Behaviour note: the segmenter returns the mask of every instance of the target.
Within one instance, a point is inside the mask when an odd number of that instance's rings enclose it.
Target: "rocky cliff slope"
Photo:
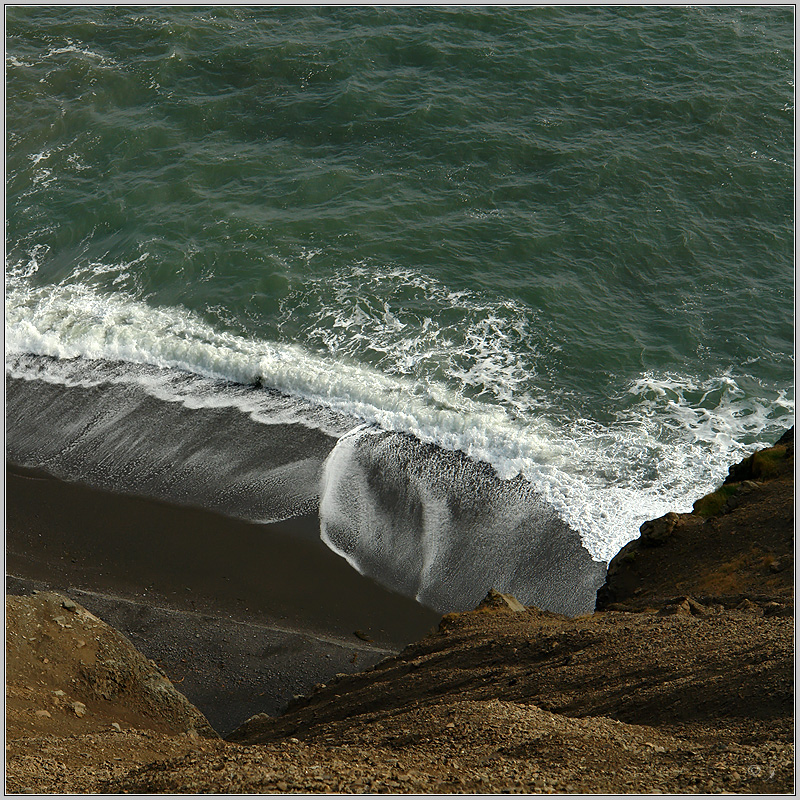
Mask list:
[[[125,637],[69,598],[49,591],[25,597],[6,597],[6,724],[7,792],[79,792],[129,768],[134,763],[152,760],[161,753],[180,754],[202,738],[218,738],[204,716],[180,693],[154,663],[142,656]]]
[[[193,734],[188,717],[182,734],[165,733],[163,717],[140,715],[112,728],[110,710],[99,727],[85,732],[76,725],[90,718],[91,697],[78,697],[68,671],[53,709],[39,696],[16,717],[8,752],[8,789],[14,791],[233,793],[262,792],[697,792],[777,793],[793,791],[793,437],[789,436],[733,468],[722,489],[697,502],[693,514],[671,515],[642,526],[642,535],[613,561],[595,613],[575,620],[525,607],[492,591],[474,612],[446,615],[435,632],[358,675],[339,676],[299,699],[280,717],[255,716],[224,741]],[[41,681],[54,697],[58,689],[45,673],[42,652],[27,652],[26,687]],[[62,699],[68,711],[72,698],[86,705],[87,714],[55,732],[49,728]],[[48,661],[73,658],[75,644],[62,637],[63,655],[51,646]],[[134,688],[122,705],[145,709]],[[8,636],[14,637],[20,624],[10,614]],[[70,619],[56,605],[47,613]]]
[[[779,613],[791,614],[794,582],[794,432],[792,428],[772,447],[758,451],[740,463],[731,467],[727,478],[718,490],[696,501],[691,514],[669,513],[662,518],[643,524],[639,538],[626,545],[611,562],[605,584],[598,593],[598,609],[642,610],[657,605],[678,594],[689,595],[702,603],[730,608],[756,603],[769,615]],[[781,607],[767,606],[775,602]]]

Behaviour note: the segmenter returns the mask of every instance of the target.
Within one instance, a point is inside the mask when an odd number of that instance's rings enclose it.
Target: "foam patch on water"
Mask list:
[[[339,436],[361,421],[389,432],[401,432],[492,466],[501,481],[521,476],[578,533],[594,559],[607,560],[637,534],[640,523],[671,510],[688,511],[692,501],[719,483],[732,463],[775,438],[792,423],[793,401],[785,392],[732,372],[700,379],[677,375],[642,374],[609,402],[618,412],[610,424],[558,418],[555,413],[522,413],[501,398],[500,379],[493,371],[491,398],[466,396],[463,383],[439,379],[433,367],[398,375],[353,359],[345,336],[337,354],[317,353],[297,344],[253,339],[218,330],[185,308],[155,308],[120,294],[105,296],[86,285],[34,286],[37,254],[9,271],[6,304],[7,367],[13,375],[52,381],[135,381],[156,397],[197,407],[234,406],[262,422],[299,422]],[[398,328],[395,340],[381,340],[396,369],[406,324],[386,301],[381,330]],[[422,335],[446,341],[447,331],[432,320]],[[342,324],[329,323],[333,335],[357,316],[355,308],[345,309]],[[131,370],[101,366],[111,360],[155,368]],[[25,361],[24,353],[53,356],[53,362]],[[521,367],[514,356],[504,356],[511,376]],[[275,391],[256,393],[240,388],[255,383]],[[411,333],[409,349],[418,356],[422,351]],[[397,282],[414,277],[398,273]],[[361,321],[361,337],[370,327]],[[221,387],[219,380],[241,385]],[[508,348],[523,347],[506,339]],[[512,380],[506,390],[513,396]]]
[[[104,55],[93,50],[81,43],[77,43],[68,37],[64,45],[57,47],[52,45],[39,57],[43,63],[51,61],[62,66],[70,65],[76,61],[79,63],[87,61],[100,68],[111,68],[117,66],[117,62],[108,55]]]
[[[281,304],[284,321],[293,318],[295,308],[302,308],[307,321],[301,328],[303,341],[336,357],[366,359],[382,372],[428,382],[433,377],[457,388],[460,395],[502,405],[519,413],[528,413],[545,406],[544,397],[537,393],[535,377],[559,346],[551,343],[537,312],[519,300],[494,299],[470,290],[454,291],[443,282],[414,270],[363,262],[318,277],[304,276],[301,285],[293,287]],[[318,250],[305,253],[307,261],[319,254]]]

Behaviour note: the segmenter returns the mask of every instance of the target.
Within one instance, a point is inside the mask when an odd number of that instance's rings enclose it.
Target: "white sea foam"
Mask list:
[[[81,44],[77,44],[69,38],[66,45],[55,47],[51,46],[42,56],[42,60],[49,60],[56,56],[66,56],[69,58],[90,59],[97,67],[104,68],[110,68],[116,66],[116,61],[108,56],[100,54]]]
[[[350,339],[346,337],[325,356],[296,344],[251,339],[218,330],[184,308],[156,308],[121,295],[105,296],[84,284],[37,287],[30,281],[38,260],[35,252],[27,262],[10,268],[6,301],[7,365],[12,374],[57,382],[134,380],[155,396],[193,406],[225,405],[239,408],[261,422],[302,422],[340,436],[358,420],[403,433],[492,465],[501,480],[521,475],[581,535],[588,550],[597,560],[607,560],[625,543],[636,536],[640,523],[671,510],[688,510],[692,500],[711,488],[724,476],[727,466],[791,423],[794,402],[782,392],[763,387],[746,395],[733,372],[697,381],[685,376],[644,374],[623,389],[616,421],[608,426],[585,420],[557,423],[542,413],[517,413],[514,379],[522,368],[521,357],[501,352],[516,326],[524,333],[526,320],[512,317],[511,324],[488,312],[484,322],[492,336],[484,336],[479,327],[463,340],[473,364],[466,373],[448,372],[457,382],[453,387],[422,372],[393,375],[349,358]],[[397,338],[379,340],[395,365],[401,363],[404,324],[387,301],[385,308],[346,305],[341,320],[331,319],[318,336],[336,336],[337,329],[361,325],[361,337],[380,315],[384,331],[397,328]],[[432,342],[442,341],[440,355],[446,351],[447,330],[433,320],[419,325],[425,346],[410,335],[408,348],[412,355],[427,353]],[[79,358],[150,365],[159,369],[92,373]],[[202,383],[219,379],[246,385],[258,381],[284,395],[244,393]],[[463,395],[470,374],[491,386],[486,401]],[[61,360],[32,368],[23,353],[53,356]],[[200,377],[187,382],[164,370],[181,370]],[[511,401],[503,405],[503,374]],[[415,280],[413,275],[398,272],[398,280]],[[370,324],[357,320],[359,308]]]
[[[544,399],[531,393],[532,379],[550,352],[559,348],[550,343],[536,312],[520,301],[488,299],[480,293],[464,290],[455,292],[443,282],[414,270],[361,262],[318,277],[305,276],[302,285],[288,293],[282,304],[284,319],[289,320],[298,306],[304,309],[303,339],[337,357],[367,358],[383,372],[427,382],[428,376],[437,375],[458,388],[460,395],[502,404],[522,414],[541,407]]]

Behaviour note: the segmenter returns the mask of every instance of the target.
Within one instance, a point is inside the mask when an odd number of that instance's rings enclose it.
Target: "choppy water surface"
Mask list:
[[[195,468],[181,501],[209,504],[223,472],[230,512],[257,518],[305,512],[320,495],[324,539],[359,569],[441,608],[465,603],[456,572],[541,599],[536,564],[547,564],[548,581],[569,585],[569,568],[540,549],[570,528],[595,561],[608,560],[652,516],[684,509],[722,478],[729,464],[781,434],[793,418],[793,14],[791,8],[105,8],[27,7],[7,10],[7,372],[41,397],[45,386],[73,387],[71,439],[18,402],[9,418],[9,455],[80,480],[115,473],[120,487],[167,496],[174,481],[153,479],[156,470]],[[278,423],[319,431],[328,445],[297,455],[296,503],[239,502],[246,492],[264,491],[255,453],[232,459],[245,428],[231,422],[230,435],[210,434],[212,407],[266,427]],[[103,410],[120,404],[138,409],[128,422],[141,434],[114,448]],[[180,421],[165,427],[163,406],[147,405],[140,394],[181,408]],[[52,438],[48,455],[30,443]]]

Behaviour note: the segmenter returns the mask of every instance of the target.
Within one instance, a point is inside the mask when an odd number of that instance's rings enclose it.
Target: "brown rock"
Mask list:
[[[732,484],[747,481],[762,481],[766,479],[774,478],[793,470],[794,428],[792,427],[771,447],[757,451],[738,464],[731,466],[723,484]]]
[[[646,546],[662,546],[673,534],[676,526],[680,519],[679,515],[673,512],[669,512],[661,518],[643,523],[640,527],[641,543]]]
[[[679,614],[695,616],[705,616],[708,612],[707,608],[690,597],[679,597],[672,600],[663,607],[659,613],[662,615],[670,615]]]
[[[71,704],[71,707],[77,717],[81,717],[85,716],[87,709],[86,705],[83,702],[76,701]]]
[[[745,611],[757,614],[762,615],[763,613],[761,606],[753,602],[747,598],[744,598],[740,603],[735,606],[736,610]]]
[[[526,607],[519,602],[513,595],[502,593],[494,589],[490,589],[486,596],[477,607],[477,610],[503,610],[512,611],[518,613],[527,611]]]
[[[658,613],[663,616],[666,615],[684,615],[691,616],[691,609],[687,600],[684,600],[679,603],[671,603],[664,606]]]
[[[794,614],[792,605],[773,602],[769,602],[765,604],[763,611],[765,617],[792,617]]]

